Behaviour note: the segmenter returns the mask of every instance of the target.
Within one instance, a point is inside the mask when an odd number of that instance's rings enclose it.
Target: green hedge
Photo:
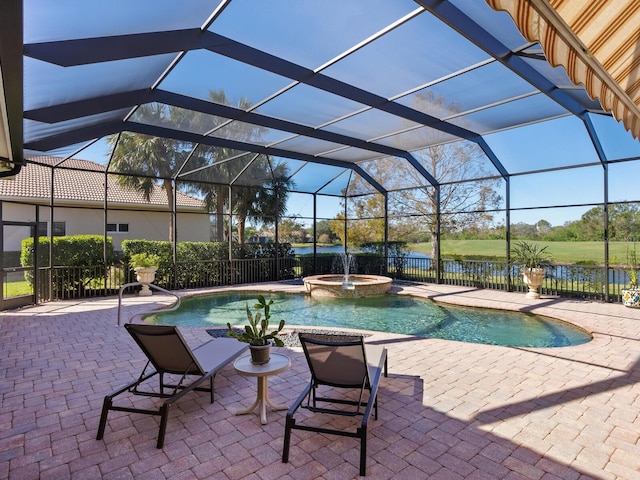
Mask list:
[[[127,264],[132,254],[140,253],[152,253],[160,256],[161,260],[157,270],[155,283],[159,285],[174,286],[178,288],[189,288],[196,285],[222,285],[230,283],[230,278],[234,279],[234,283],[242,283],[244,271],[240,268],[233,269],[228,261],[229,253],[229,244],[225,242],[178,242],[177,247],[177,274],[173,269],[173,243],[168,241],[126,240],[122,241],[123,261]],[[232,248],[232,258],[237,259],[249,259],[264,258],[265,262],[258,267],[259,271],[252,271],[251,280],[258,278],[268,280],[276,278],[273,269],[276,252],[276,244],[243,244],[233,243]],[[279,245],[279,258],[294,257],[292,248],[288,243]],[[278,278],[293,278],[294,274],[292,268],[282,267]]]
[[[299,276],[304,277],[315,274],[320,274],[343,273],[337,269],[336,264],[337,253],[318,253],[315,262],[313,254],[308,254],[298,255],[300,270]]]
[[[104,239],[103,235],[74,235],[68,236],[53,237],[54,266],[91,266],[104,265],[105,261],[103,257]],[[27,238],[22,241],[21,259],[21,266],[34,266],[34,238]],[[50,237],[39,237],[39,255],[38,262],[40,266],[49,266]],[[114,257],[114,251],[111,237],[107,237],[107,264],[112,264]]]
[[[4,264],[3,266],[6,268],[11,267],[19,267],[21,264],[21,251],[5,251],[3,256]]]
[[[69,266],[78,268],[70,269],[62,276],[53,275],[53,288],[55,292],[74,291],[83,291],[93,281],[99,281],[103,279],[105,270],[104,247],[104,237],[100,235],[75,235],[69,236],[53,237],[53,251],[54,257],[53,266]],[[30,267],[34,265],[35,242],[33,238],[27,238],[22,241],[20,260],[22,267]],[[39,237],[38,250],[38,267],[49,267],[50,237]],[[107,236],[107,265],[112,265],[114,258],[113,240]],[[26,279],[33,285],[33,276],[31,272],[25,272]]]
[[[385,242],[367,242],[360,245],[358,252],[352,253],[356,268],[350,271],[360,274],[366,274],[381,275],[392,274],[397,278],[401,277],[404,273],[408,256],[407,243],[403,241],[389,241],[387,245],[389,257],[393,260],[389,267],[385,263],[384,250]],[[299,275],[303,277],[314,274],[344,274],[344,268],[340,258],[340,252],[334,253],[317,253],[315,263],[313,254],[298,255],[300,269]]]

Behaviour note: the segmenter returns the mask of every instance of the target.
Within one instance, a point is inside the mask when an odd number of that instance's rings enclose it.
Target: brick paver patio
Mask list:
[[[389,377],[381,381],[379,419],[370,421],[367,477],[374,479],[640,479],[640,312],[620,305],[552,298],[529,300],[522,294],[431,285],[398,287],[401,293],[412,293],[443,301],[479,306],[507,308],[549,315],[574,322],[593,333],[595,339],[586,345],[552,349],[511,348],[375,333],[368,340],[386,345],[389,350]],[[210,404],[206,393],[195,392],[185,396],[171,411],[164,449],[156,449],[158,418],[112,411],[103,441],[95,438],[104,395],[130,380],[141,371],[145,358],[124,329],[116,326],[117,298],[73,302],[58,302],[0,314],[0,478],[19,479],[311,479],[345,479],[358,477],[358,442],[354,439],[294,431],[289,464],[281,463],[285,411],[269,411],[267,426],[254,414],[235,416],[234,411],[250,405],[255,398],[255,379],[241,377],[228,365],[216,377],[216,403]],[[300,350],[288,348],[278,350],[292,357],[292,369],[269,379],[270,394],[275,403],[291,403],[308,380],[306,363]],[[126,298],[123,318],[130,319],[136,312],[170,302],[169,297]],[[202,328],[184,328],[183,333],[194,346],[210,338]],[[268,284],[259,288],[301,288],[297,286]]]

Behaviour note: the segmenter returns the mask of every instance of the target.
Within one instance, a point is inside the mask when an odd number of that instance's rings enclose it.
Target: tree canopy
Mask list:
[[[112,135],[108,140],[114,148],[111,161],[113,166],[127,174],[117,177],[121,184],[141,191],[148,202],[156,182],[160,182],[167,194],[169,211],[174,194],[174,180],[179,172],[182,176],[178,188],[203,199],[207,207],[215,212],[215,225],[214,240],[224,241],[224,226],[229,223],[225,213],[230,211],[236,216],[239,241],[244,243],[246,220],[251,219],[271,222],[286,212],[286,201],[289,189],[293,186],[285,163],[278,163],[268,156],[237,151],[232,149],[126,132],[119,135]],[[225,138],[238,141],[255,140],[263,135],[263,127],[242,124],[245,128],[226,128],[228,123],[217,117],[170,106],[154,103],[139,106],[132,119],[141,123],[150,123],[188,131],[221,135]],[[210,100],[219,104],[232,105],[223,91],[210,91]],[[206,169],[215,168],[220,184],[204,183]],[[238,103],[237,108],[245,109],[252,103],[243,97]],[[173,217],[169,223],[169,240],[174,238]],[[229,198],[229,187],[233,182],[232,195]]]

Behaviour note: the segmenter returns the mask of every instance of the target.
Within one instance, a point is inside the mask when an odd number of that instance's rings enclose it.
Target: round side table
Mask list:
[[[285,355],[271,353],[269,362],[261,365],[252,364],[250,355],[244,356],[237,359],[233,364],[234,368],[239,375],[257,377],[257,396],[253,405],[248,408],[235,412],[236,415],[248,414],[258,407],[260,408],[261,424],[267,424],[266,407],[267,403],[273,410],[283,410],[288,409],[288,405],[280,405],[272,403],[268,394],[268,377],[282,372],[289,368],[291,364],[290,358]]]

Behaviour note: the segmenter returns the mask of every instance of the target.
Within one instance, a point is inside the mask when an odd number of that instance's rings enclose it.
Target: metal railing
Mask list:
[[[293,279],[315,274],[340,273],[334,259],[324,256],[313,257],[299,256],[279,259],[269,258],[188,262],[179,262],[173,267],[158,270],[154,284],[166,290],[192,289]],[[38,302],[55,300],[117,295],[122,285],[136,281],[135,272],[124,266],[65,267],[39,268]],[[548,270],[541,289],[542,294],[606,301],[606,282],[609,289],[608,302],[620,301],[621,291],[628,279],[623,269],[610,267],[608,271],[602,266],[556,265]],[[443,284],[502,290],[526,292],[527,288],[522,281],[518,270],[514,267],[508,269],[505,262],[492,261],[442,259],[440,280]],[[435,283],[438,277],[430,258],[404,257],[390,257],[386,261],[381,256],[357,256],[357,274],[385,274],[396,280]]]
[[[606,282],[609,286],[609,301],[620,301],[621,291],[628,279],[627,275],[623,269],[599,266],[567,265],[555,265],[548,269],[541,288],[541,294],[575,297],[602,301],[606,301]],[[508,268],[506,262],[442,259],[441,283],[446,284],[500,290],[505,290],[526,292],[529,288],[523,283],[518,267]],[[391,276],[398,279],[422,282],[436,282],[436,273],[429,258],[410,258],[406,262],[402,275]],[[510,283],[506,282],[509,275]]]
[[[117,326],[121,326],[122,324],[121,316],[122,310],[123,295],[126,289],[131,287],[147,285],[151,290],[155,290],[177,298],[174,303],[159,310],[151,310],[149,311],[139,312],[133,317],[142,317],[147,314],[163,312],[168,312],[177,310],[181,304],[181,298],[173,292],[162,288],[150,283],[136,282],[132,282],[121,286],[119,290],[118,296],[117,319]]]

